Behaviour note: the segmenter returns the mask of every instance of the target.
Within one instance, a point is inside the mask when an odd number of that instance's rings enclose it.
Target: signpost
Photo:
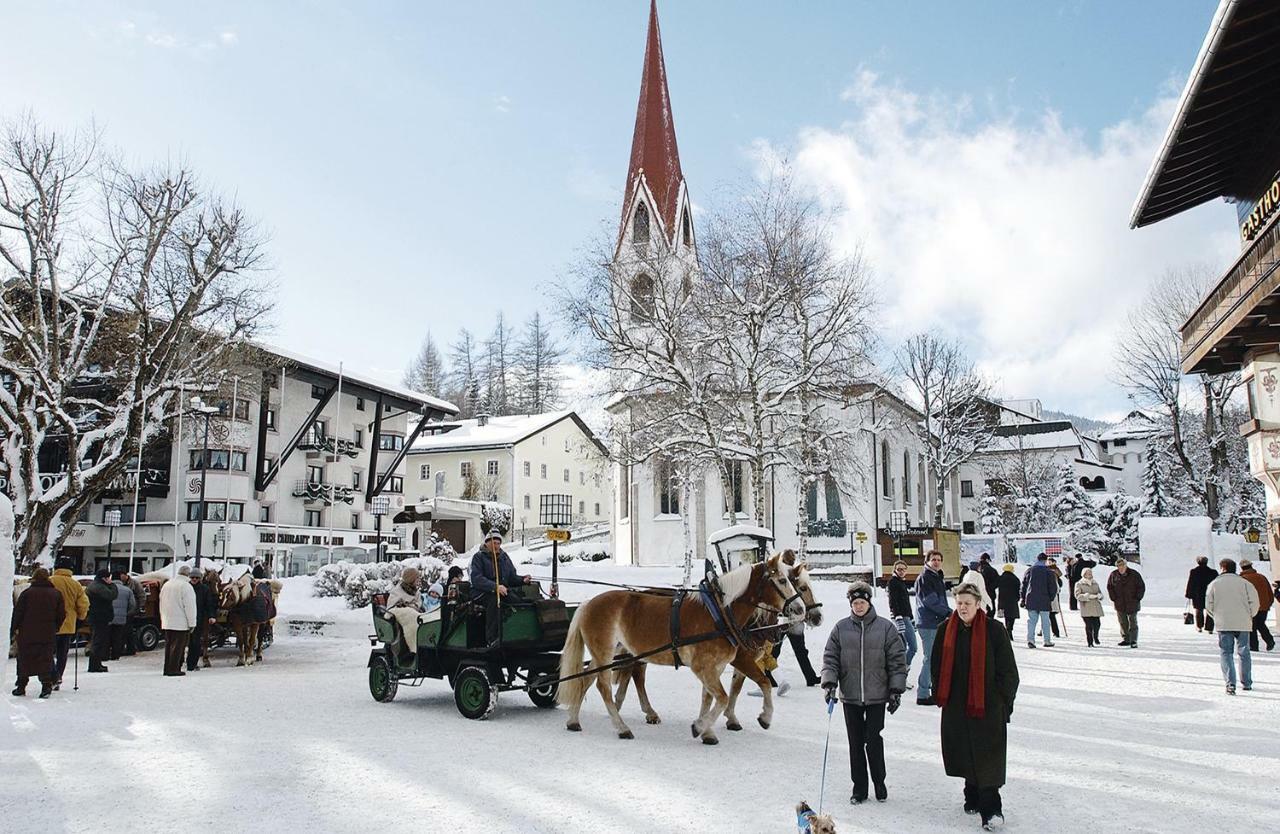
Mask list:
[[[894,541],[894,555],[896,560],[901,558],[900,551],[901,538],[910,531],[908,511],[902,510],[894,510],[889,513],[888,529]],[[876,579],[878,580],[883,573],[882,566],[876,565]]]
[[[558,543],[570,541],[571,535],[568,528],[572,522],[572,496],[563,494],[544,494],[539,496],[539,524],[547,528],[546,535],[552,543],[552,575],[549,596],[554,599],[558,597]]]

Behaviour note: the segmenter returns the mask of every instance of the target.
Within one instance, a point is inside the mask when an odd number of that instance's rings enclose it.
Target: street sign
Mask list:
[[[868,537],[867,533],[863,532],[856,532],[856,538],[859,543],[863,543],[867,541]]]
[[[569,530],[550,529],[546,533],[548,540],[555,542],[568,542],[571,538],[571,534]]]

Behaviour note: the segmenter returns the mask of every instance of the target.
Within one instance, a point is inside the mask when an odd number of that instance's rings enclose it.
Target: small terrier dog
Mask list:
[[[836,834],[836,830],[832,816],[828,814],[818,815],[807,803],[802,801],[796,807],[798,834]]]

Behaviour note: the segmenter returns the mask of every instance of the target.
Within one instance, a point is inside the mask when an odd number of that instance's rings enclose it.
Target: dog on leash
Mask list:
[[[817,814],[807,803],[802,801],[796,807],[798,834],[837,834],[831,814]]]

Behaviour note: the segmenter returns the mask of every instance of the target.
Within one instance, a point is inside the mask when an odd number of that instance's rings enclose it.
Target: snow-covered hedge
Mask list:
[[[572,543],[559,548],[558,558],[561,563],[566,563],[576,559],[589,562],[597,562],[612,559],[612,552],[611,545],[607,542],[584,542],[582,543]]]
[[[313,589],[316,596],[325,597],[340,596],[345,598],[348,606],[354,609],[369,605],[373,594],[388,592],[399,580],[405,568],[414,567],[420,571],[423,588],[442,579],[447,565],[440,559],[430,556],[424,556],[389,562],[360,564],[344,561],[322,566],[316,573]]]

